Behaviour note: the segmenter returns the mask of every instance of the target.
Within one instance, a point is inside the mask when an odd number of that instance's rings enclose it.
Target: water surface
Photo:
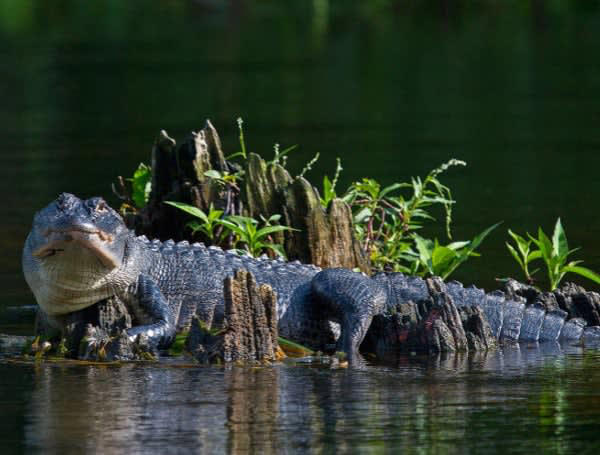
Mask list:
[[[0,388],[0,406],[11,413],[13,419],[3,419],[0,428],[4,447],[32,452],[61,453],[67,451],[107,453],[162,453],[166,450],[245,453],[250,449],[256,453],[335,452],[396,453],[401,450],[411,453],[541,453],[571,453],[596,447],[600,442],[597,425],[600,414],[600,352],[573,347],[514,345],[488,353],[455,356],[401,357],[389,364],[335,370],[284,365],[260,368],[177,367],[166,363],[155,365],[92,366],[61,364],[0,364],[0,376],[5,387]]]

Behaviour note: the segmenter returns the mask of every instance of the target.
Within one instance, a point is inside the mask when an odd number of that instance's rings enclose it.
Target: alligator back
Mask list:
[[[209,324],[221,322],[223,315],[223,283],[225,278],[234,274],[236,270],[245,269],[252,273],[259,284],[268,284],[277,293],[278,309],[278,317],[281,318],[291,303],[298,288],[307,283],[321,270],[317,267],[296,262],[287,262],[281,259],[272,260],[265,256],[256,258],[231,251],[224,251],[217,247],[207,247],[200,243],[189,244],[186,240],[178,243],[171,241],[161,242],[157,240],[150,241],[144,236],[132,238],[132,249],[136,250],[135,261],[145,264],[141,271],[151,277],[157,284],[177,315],[176,321],[179,329],[187,328],[194,313]]]

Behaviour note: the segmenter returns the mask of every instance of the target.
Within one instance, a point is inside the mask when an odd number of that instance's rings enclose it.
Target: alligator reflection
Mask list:
[[[600,418],[600,375],[597,368],[600,352],[555,345],[520,345],[516,344],[488,353],[423,357],[405,356],[387,364],[337,370],[284,365],[264,368],[173,368],[168,365],[148,366],[97,367],[42,364],[36,370],[33,392],[26,411],[26,442],[27,447],[55,451],[73,449],[109,452],[126,450],[131,453],[177,449],[239,453],[251,452],[270,453],[311,448],[330,450],[392,449],[509,448],[519,444],[522,448],[572,449],[600,441],[594,425]]]

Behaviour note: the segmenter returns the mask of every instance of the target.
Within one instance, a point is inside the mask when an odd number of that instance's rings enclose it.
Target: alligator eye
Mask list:
[[[95,208],[95,211],[100,212],[104,212],[107,210],[105,201],[104,200],[100,200],[97,204]]]

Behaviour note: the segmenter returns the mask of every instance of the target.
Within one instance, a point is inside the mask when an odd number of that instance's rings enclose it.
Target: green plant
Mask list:
[[[497,225],[492,226],[470,241],[451,243],[445,246],[440,244],[438,240],[431,240],[416,234],[427,222],[436,221],[430,211],[432,206],[441,205],[445,212],[446,234],[451,239],[452,206],[454,202],[449,188],[441,183],[439,175],[454,166],[466,166],[464,161],[452,159],[431,171],[424,179],[418,177],[412,178],[410,183],[402,182],[383,187],[374,179],[364,179],[351,185],[343,198],[353,209],[355,233],[365,253],[369,256],[373,270],[390,270],[413,274],[436,274],[446,278],[459,266],[470,257],[477,256],[475,250],[484,239]],[[405,188],[410,190],[408,197],[401,193]]]
[[[534,281],[533,276],[539,269],[529,272],[529,263],[537,259],[541,258],[541,250],[531,250],[532,240],[523,237],[508,229],[508,233],[513,239],[517,248],[515,249],[510,243],[505,242],[509,251],[515,260],[519,265],[525,276],[526,281],[531,285]]]
[[[271,250],[280,256],[285,257],[285,253],[282,246],[271,241],[271,234],[288,230],[295,230],[290,227],[274,224],[280,220],[281,216],[277,214],[262,220],[263,227],[260,227],[260,222],[253,218],[234,215],[225,216],[222,210],[215,210],[212,204],[208,214],[196,207],[188,204],[172,201],[164,202],[181,210],[200,220],[200,222],[193,220],[186,224],[194,233],[202,232],[212,244],[221,244],[225,238],[232,237],[233,248],[249,253],[253,256],[257,256],[267,250]],[[240,242],[244,248],[236,248]]]
[[[239,133],[239,137],[240,151],[226,157],[227,161],[231,159],[238,156],[242,156],[245,161],[247,159],[247,155],[244,135],[243,128],[243,119],[240,117],[238,117],[237,122]]]
[[[440,204],[444,207],[445,215],[446,234],[449,239],[452,238],[450,226],[452,221],[452,206],[455,202],[452,198],[450,188],[442,184],[438,178],[439,175],[447,170],[451,167],[460,166],[466,166],[466,162],[455,159],[451,159],[429,173],[423,181],[420,177],[412,178],[410,184],[406,183],[397,184],[399,188],[403,187],[412,189],[412,194],[410,198],[406,199],[401,196],[393,199],[393,202],[397,207],[402,219],[404,230],[408,231],[422,228],[422,222],[426,220],[435,220],[425,209],[430,206],[436,204]]]
[[[287,148],[280,152],[280,146],[277,142],[274,146],[274,158],[270,161],[267,162],[267,166],[278,164],[285,168],[287,163],[287,154],[292,151],[298,147],[297,145],[293,145]]]
[[[219,234],[218,229],[221,224],[221,218],[224,211],[215,209],[211,203],[208,214],[196,207],[188,204],[172,201],[165,201],[165,204],[167,204],[182,210],[200,220],[200,222],[194,220],[187,223],[186,226],[190,228],[194,233],[201,232],[205,235],[210,242],[214,244],[219,243]]]
[[[341,165],[341,161],[340,158],[337,158],[337,163],[336,170],[334,175],[333,180],[330,180],[326,174],[323,178],[323,193],[320,200],[322,207],[326,209],[332,200],[337,197],[336,190],[335,190],[340,174],[343,169]]]
[[[305,174],[311,170],[313,165],[319,160],[320,154],[318,151],[313,158],[307,162],[303,169],[301,171],[296,177],[297,178],[304,177]]]
[[[238,180],[241,180],[243,176],[243,171],[241,170],[234,173],[230,173],[226,171],[222,172],[215,170],[209,170],[204,172],[204,176],[208,177],[218,182],[225,187],[232,186],[236,189],[240,190],[237,185]]]
[[[295,230],[289,227],[278,225],[271,225],[272,222],[276,222],[280,219],[280,215],[273,215],[265,222],[266,226],[259,228],[259,221],[253,218],[241,216],[229,216],[224,219],[220,220],[220,223],[231,231],[235,236],[233,244],[235,249],[238,243],[242,243],[244,247],[243,249],[253,256],[258,256],[263,250],[273,250],[278,256],[286,257],[285,252],[280,244],[274,243],[268,240],[271,234],[288,230]]]
[[[138,167],[131,178],[127,180],[131,182],[132,193],[131,194],[131,198],[138,209],[143,208],[148,202],[151,190],[151,181],[152,177],[151,168],[144,163],[140,163]]]
[[[569,249],[566,234],[559,217],[556,222],[551,240],[539,226],[537,239],[528,233],[529,239],[537,246],[538,250],[527,253],[527,263],[539,258],[543,259],[546,266],[550,288],[551,291],[557,288],[564,276],[568,273],[575,273],[600,284],[600,275],[590,269],[577,265],[583,262],[579,260],[575,261],[567,262],[567,257],[580,248]],[[521,261],[517,260],[520,266]],[[522,261],[523,256],[519,257]],[[514,254],[513,258],[517,259]]]
[[[500,223],[497,223],[489,227],[469,241],[453,242],[445,246],[439,244],[437,238],[433,241],[424,238],[415,233],[413,235],[418,253],[418,261],[419,267],[413,269],[413,273],[424,275],[428,274],[439,276],[445,280],[463,263],[471,257],[480,255],[475,251],[482,242]],[[419,273],[419,268],[425,272]]]

